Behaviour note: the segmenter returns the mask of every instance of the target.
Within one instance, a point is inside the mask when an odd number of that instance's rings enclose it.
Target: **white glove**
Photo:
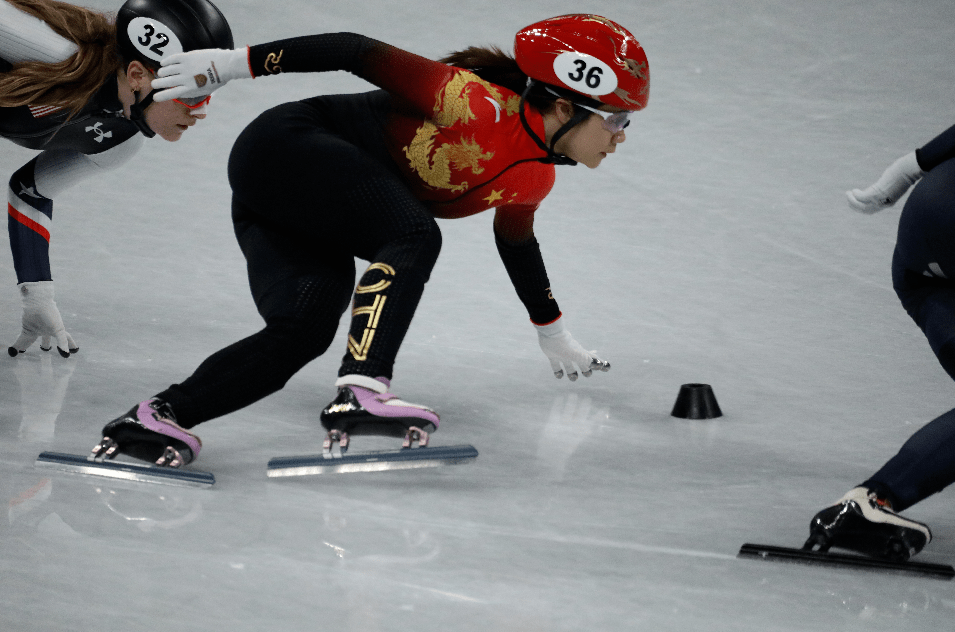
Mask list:
[[[14,344],[7,350],[12,357],[25,352],[37,338],[42,337],[40,346],[45,352],[51,349],[51,339],[55,338],[59,354],[66,358],[78,351],[78,347],[66,331],[60,314],[54,301],[54,289],[52,281],[41,281],[37,282],[26,282],[19,285],[23,308],[22,325],[22,332]]]
[[[610,363],[599,359],[594,351],[588,352],[577,342],[565,328],[562,316],[555,321],[547,325],[534,325],[537,330],[540,347],[549,360],[553,371],[556,378],[560,379],[566,370],[569,379],[574,382],[579,378],[575,365],[579,368],[585,377],[589,377],[594,369],[607,372],[610,368]]]
[[[862,190],[856,189],[846,192],[849,204],[852,208],[867,214],[871,214],[893,205],[914,184],[925,174],[922,170],[917,161],[914,151],[900,158],[887,168],[877,182]]]
[[[154,96],[154,101],[161,102],[179,98],[195,98],[209,95],[232,79],[253,78],[248,58],[249,50],[245,47],[236,50],[214,49],[204,49],[174,54],[162,61],[162,66],[157,73],[158,78],[151,81],[152,88],[157,91]]]

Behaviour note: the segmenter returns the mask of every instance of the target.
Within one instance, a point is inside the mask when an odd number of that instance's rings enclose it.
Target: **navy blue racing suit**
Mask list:
[[[916,151],[918,162],[925,174],[912,190],[901,213],[892,270],[894,288],[904,308],[923,331],[943,368],[955,380],[955,125]],[[930,422],[910,437],[895,456],[865,482],[865,486],[891,501],[894,509],[900,511],[943,489],[955,480],[955,408]]]

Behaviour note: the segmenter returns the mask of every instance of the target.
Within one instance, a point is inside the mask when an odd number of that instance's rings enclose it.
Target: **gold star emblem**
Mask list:
[[[497,201],[503,199],[503,190],[500,191],[492,190],[491,194],[483,199],[485,200],[490,207]]]

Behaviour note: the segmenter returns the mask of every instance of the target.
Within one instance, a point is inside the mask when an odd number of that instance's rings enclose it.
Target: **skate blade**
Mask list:
[[[955,575],[955,569],[949,565],[915,562],[895,562],[857,555],[834,553],[747,543],[742,546],[737,557],[741,558],[824,566],[858,570],[864,570],[913,575],[929,578],[951,580]]]
[[[310,455],[272,458],[268,463],[267,476],[274,477],[306,476],[322,474],[368,472],[436,467],[440,466],[466,464],[477,458],[478,452],[472,445],[460,445],[456,446],[412,448],[407,449],[353,453],[345,455],[330,454]]]
[[[210,487],[216,482],[213,473],[125,462],[95,460],[91,457],[55,452],[42,452],[35,461],[35,467],[91,476],[105,477],[132,481],[191,487]]]

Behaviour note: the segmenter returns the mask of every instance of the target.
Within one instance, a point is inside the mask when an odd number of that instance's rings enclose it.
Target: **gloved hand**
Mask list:
[[[588,352],[577,342],[565,328],[562,316],[555,321],[546,325],[534,325],[537,330],[540,347],[549,360],[553,371],[556,378],[560,379],[566,371],[568,378],[572,381],[576,381],[578,377],[576,366],[585,377],[589,377],[594,369],[606,372],[610,370],[610,363],[599,358],[594,351]]]
[[[42,337],[40,346],[45,352],[52,348],[52,338],[56,339],[58,351],[65,359],[78,351],[78,347],[66,331],[60,314],[54,301],[53,281],[23,282],[18,286],[23,304],[22,332],[14,344],[7,350],[10,356],[15,357],[20,353],[24,353],[37,338]]]
[[[163,60],[156,79],[151,82],[152,88],[157,91],[154,96],[154,101],[161,102],[179,98],[190,98],[208,96],[232,79],[253,78],[248,59],[249,52],[247,46],[236,50],[214,49],[204,49],[175,54]]]
[[[856,189],[846,192],[849,204],[852,208],[867,214],[872,214],[892,205],[916,182],[925,174],[922,170],[917,161],[914,151],[900,158],[887,168],[877,182],[862,190]]]

